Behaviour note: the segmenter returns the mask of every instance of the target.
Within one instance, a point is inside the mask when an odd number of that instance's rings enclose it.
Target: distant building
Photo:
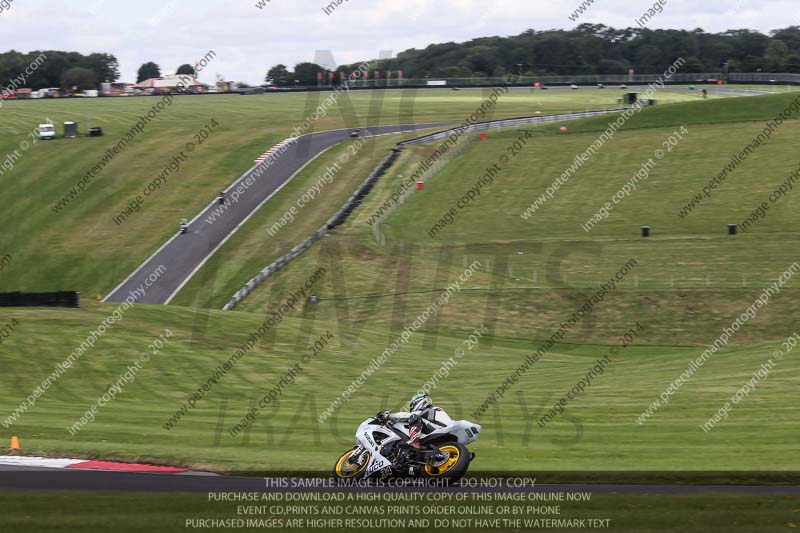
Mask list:
[[[155,93],[172,92],[189,92],[198,93],[207,91],[208,85],[198,81],[193,76],[187,75],[170,75],[162,77],[147,79],[135,85],[134,89],[151,94]]]
[[[109,83],[101,83],[101,94],[105,96],[119,96],[135,94],[135,84],[123,82],[113,82]]]

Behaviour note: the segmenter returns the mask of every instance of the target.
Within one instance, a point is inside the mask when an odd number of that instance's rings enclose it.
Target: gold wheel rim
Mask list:
[[[439,476],[444,474],[451,470],[458,462],[460,455],[459,449],[456,446],[449,445],[438,448],[440,451],[449,453],[450,455],[443,464],[436,466],[428,464],[425,465],[425,470],[428,475],[435,476]]]
[[[356,469],[344,469],[348,459],[351,457],[355,450],[351,450],[342,455],[342,456],[337,462],[335,469],[336,474],[340,477],[345,478],[350,478],[362,473],[369,463],[369,452],[363,452],[366,454],[366,458],[362,465]]]

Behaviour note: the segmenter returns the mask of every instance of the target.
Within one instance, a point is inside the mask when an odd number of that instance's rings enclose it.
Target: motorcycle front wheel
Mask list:
[[[360,464],[353,463],[350,460],[357,449],[355,446],[354,448],[344,453],[337,461],[334,466],[333,473],[334,478],[338,480],[351,479],[357,479],[364,473],[369,463],[370,457],[370,453],[366,451],[362,452],[364,456]]]
[[[424,468],[425,475],[432,478],[442,479],[446,479],[453,482],[458,480],[463,477],[467,470],[471,459],[471,455],[466,446],[459,443],[449,443],[438,446],[438,450],[448,456],[443,460],[437,463],[426,464]]]

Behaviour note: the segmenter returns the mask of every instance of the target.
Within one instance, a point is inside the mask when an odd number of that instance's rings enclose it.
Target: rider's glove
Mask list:
[[[417,414],[412,414],[409,418],[408,422],[411,424],[415,424],[419,422],[420,420],[420,416]]]

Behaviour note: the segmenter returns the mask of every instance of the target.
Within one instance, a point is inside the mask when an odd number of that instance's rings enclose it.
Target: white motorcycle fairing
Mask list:
[[[392,475],[392,462],[381,454],[384,447],[394,442],[408,439],[410,432],[408,421],[397,421],[391,428],[375,423],[375,418],[369,418],[360,425],[356,432],[356,443],[369,453],[369,459],[364,477],[369,478],[381,472],[381,477]],[[422,439],[422,443],[435,440],[440,440],[459,443],[465,445],[476,441],[481,429],[481,425],[464,420],[453,421],[447,418],[450,423],[426,434]]]
[[[425,435],[422,440],[423,443],[441,436],[450,436],[455,437],[456,442],[466,445],[471,443],[477,440],[481,427],[479,424],[474,423],[464,420],[453,421],[450,425],[440,428]]]
[[[400,436],[390,429],[382,425],[373,423],[374,418],[370,418],[363,422],[356,431],[356,443],[369,452],[369,460],[364,477],[367,478],[373,476],[378,472],[388,469],[384,472],[390,475],[392,463],[381,454],[381,449],[386,445],[392,442],[401,440]],[[409,435],[406,430],[405,435]]]

